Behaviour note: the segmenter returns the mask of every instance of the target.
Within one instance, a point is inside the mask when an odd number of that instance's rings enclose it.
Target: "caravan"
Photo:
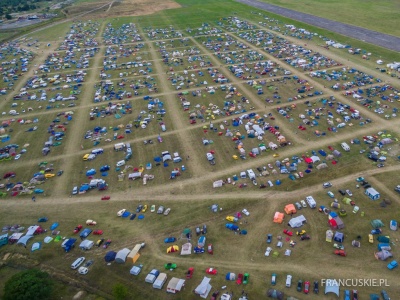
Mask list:
[[[316,208],[316,202],[312,196],[307,196],[306,199],[307,202],[311,209],[312,208]]]
[[[348,144],[344,142],[342,144],[341,142],[341,147],[342,147],[344,151],[349,152],[350,150],[350,148]]]
[[[252,169],[248,169],[247,172],[247,174],[250,179],[251,180],[255,180],[256,178],[256,176],[253,170]]]

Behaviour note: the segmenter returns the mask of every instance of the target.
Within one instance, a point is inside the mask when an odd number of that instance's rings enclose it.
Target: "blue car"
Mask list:
[[[167,237],[166,239],[165,237],[164,243],[172,243],[176,241],[176,238],[174,237]]]
[[[394,260],[390,262],[387,266],[387,267],[389,270],[393,270],[394,268],[398,267],[398,264],[396,260]]]
[[[265,242],[270,243],[272,242],[272,234],[268,234],[267,237],[267,241]]]
[[[351,300],[350,291],[351,290],[345,290],[344,295],[344,300]]]

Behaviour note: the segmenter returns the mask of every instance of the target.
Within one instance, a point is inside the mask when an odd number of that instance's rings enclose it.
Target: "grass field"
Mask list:
[[[338,1],[326,1],[306,0],[299,2],[295,0],[261,0],[261,1],[306,13],[315,15],[329,19],[362,27],[392,35],[399,36],[400,32],[398,29],[392,30],[395,26],[396,21],[399,17],[399,3],[396,1],[388,0],[381,2],[356,0]]]
[[[211,277],[212,293],[223,286],[237,298],[244,289],[251,299],[263,299],[271,285],[271,273],[279,275],[276,288],[297,299],[334,299],[329,295],[320,295],[298,293],[295,287],[299,279],[312,281],[324,278],[385,278],[391,286],[385,287],[392,298],[400,294],[397,282],[397,270],[387,271],[387,263],[374,259],[377,243],[369,244],[370,220],[377,218],[384,222],[383,234],[391,237],[394,259],[400,254],[398,246],[399,232],[389,231],[389,220],[398,218],[399,195],[393,190],[398,183],[400,146],[397,138],[400,134],[398,117],[385,118],[343,94],[343,90],[330,89],[327,77],[310,77],[309,73],[318,69],[339,70],[341,65],[360,70],[336,81],[363,90],[376,86],[364,74],[381,79],[380,85],[391,83],[394,87],[385,90],[371,89],[373,102],[383,97],[393,97],[386,111],[397,107],[398,79],[375,68],[376,56],[388,60],[395,57],[393,53],[359,44],[366,51],[372,51],[369,61],[339,49],[327,49],[320,46],[325,40],[316,36],[309,40],[304,33],[290,33],[282,19],[266,23],[265,15],[230,0],[210,1],[180,0],[168,9],[154,14],[128,17],[133,1],[103,7],[100,12],[73,23],[62,24],[30,34],[31,39],[39,38],[40,43],[29,69],[2,99],[0,121],[5,123],[4,133],[11,136],[9,142],[3,135],[0,148],[12,143],[29,145],[20,160],[4,159],[0,162],[0,179],[6,172],[15,171],[16,178],[1,179],[1,226],[17,224],[27,227],[37,222],[38,217],[47,216],[49,221],[41,224],[46,230],[56,221],[62,238],[74,237],[73,228],[91,218],[99,224],[92,228],[104,230],[103,236],[89,235],[88,240],[111,239],[112,243],[107,250],[102,247],[84,251],[77,246],[66,254],[59,242],[43,243],[40,251],[30,252],[32,242],[42,241],[50,232],[34,237],[25,248],[18,245],[0,247],[0,299],[4,281],[19,270],[36,266],[50,273],[56,281],[55,299],[71,299],[79,291],[87,292],[81,299],[115,299],[112,288],[119,282],[128,288],[127,299],[200,299],[193,292],[209,267],[216,268],[219,274]],[[60,55],[60,65],[68,56],[79,61],[84,49],[99,47],[89,59],[90,65],[79,89],[77,106],[69,107],[60,102],[31,102],[12,99],[52,52]],[[333,200],[321,186],[326,180],[333,183],[332,191],[347,215],[343,217],[346,257],[335,256],[332,243],[325,242],[328,216],[317,210],[320,205],[330,207]],[[283,212],[284,206],[311,195],[317,200],[317,209],[303,208],[295,216],[302,214],[308,219],[303,228],[312,238],[303,242],[295,233],[291,239],[282,233],[291,217],[287,214],[282,225],[272,222],[275,212]],[[293,162],[293,156],[312,156],[322,149],[331,154],[330,146],[343,152],[335,165],[327,160],[328,167],[322,170],[299,161],[297,172],[305,175],[292,181],[276,167],[277,160]],[[65,173],[35,187],[46,191],[33,202],[30,195],[11,197],[11,183],[30,181],[42,161]],[[153,267],[166,272],[168,277],[184,278],[188,267],[196,268],[193,278],[187,280],[182,291],[175,295],[156,290],[143,280]],[[205,254],[181,256],[177,253],[167,254],[164,238],[174,236],[179,247],[188,240],[181,232],[190,227],[193,247],[197,246],[196,227],[207,227]],[[106,264],[103,257],[108,250],[130,249],[142,242],[146,243],[137,262],[145,266],[137,278],[129,274],[132,262]],[[66,110],[71,110],[74,115],[60,144],[45,158],[40,152],[50,134],[46,130],[51,123],[62,124]],[[377,135],[378,140],[390,134],[394,142],[383,147],[381,154],[387,157],[382,169],[359,151],[374,149],[363,142],[362,136]],[[58,92],[70,93],[76,84],[72,68],[37,75],[49,78],[59,73],[68,88],[58,90],[52,85],[26,91],[40,96],[39,89],[45,89],[49,100]],[[91,190],[85,194],[71,195],[72,188],[93,179],[85,174],[91,167],[98,171],[94,178],[104,178],[109,186],[107,191]],[[380,200],[372,202],[354,180],[362,175],[390,204],[383,208]],[[285,136],[291,145],[263,152],[254,158],[248,154],[252,149],[278,140],[274,130]],[[226,217],[241,212],[244,207],[251,213],[236,222],[248,234],[239,234],[226,229]],[[95,261],[88,274],[82,277],[69,266],[79,255]],[[156,177],[145,185],[142,179],[131,181],[126,178],[133,168],[144,167],[152,162],[152,169],[143,171]],[[130,142],[133,156],[125,162],[129,169],[115,167],[128,153],[113,151],[116,142]],[[328,118],[333,120],[335,126],[344,120],[345,113],[350,114],[359,109],[362,120],[351,119],[335,133],[328,130]],[[178,152],[183,161],[156,165],[154,157],[162,155],[161,151]],[[224,280],[227,272],[250,273],[249,285],[240,285]],[[170,207],[169,216],[136,211],[138,204]],[[166,114],[161,120],[156,108],[151,112],[145,94],[163,101]],[[353,214],[353,207],[344,203],[337,189],[350,189],[359,212]],[[139,117],[154,115],[146,128],[132,128],[132,133],[125,133],[126,124],[141,124]],[[248,178],[232,182],[234,176],[252,168],[257,175],[257,186]],[[118,110],[122,118],[101,111],[113,106],[119,107],[130,102],[133,112]],[[371,292],[380,293],[381,287],[350,287],[359,289],[361,299],[366,299]],[[113,86],[113,93],[99,88],[100,75],[102,71]],[[91,161],[83,161],[83,156],[95,148],[103,148],[105,152]],[[265,135],[253,138],[251,130],[254,123],[266,126]],[[304,123],[302,115],[319,124],[300,131],[297,125]],[[38,131],[26,132],[31,125],[17,123],[38,118]],[[121,208],[137,214],[135,219],[116,217]],[[84,138],[97,127],[107,129],[98,137]],[[241,141],[246,152],[244,159],[234,159]],[[245,70],[242,77],[235,75],[230,68],[234,63]],[[73,13],[79,13],[79,5],[86,5],[82,12],[91,8],[92,2],[77,2]],[[266,61],[274,67],[262,74],[255,73]],[[211,165],[205,157],[208,151],[214,151],[216,165]],[[264,257],[267,246],[271,246],[278,257]],[[164,270],[164,264],[170,262],[179,265],[175,271]],[[175,167],[181,169],[181,175],[172,181],[170,174]],[[283,287],[288,273],[293,276],[291,289]],[[132,96],[116,99],[114,92],[132,92]],[[340,144],[345,141],[352,147],[349,152],[342,151]],[[149,3],[139,2],[136,13],[150,13],[141,10]],[[212,188],[215,180],[225,180],[222,188]],[[301,67],[295,62],[297,58],[306,59],[307,67]],[[111,165],[107,175],[99,172],[102,165]],[[351,241],[361,239],[361,248],[351,247]],[[7,113],[12,107],[22,114],[13,117]],[[274,174],[259,177],[262,167]],[[214,255],[207,254],[207,244],[213,244]],[[266,244],[266,236],[270,232],[273,236],[272,244]],[[209,209],[216,203],[220,209],[216,214]],[[283,248],[277,248],[278,236],[282,236]],[[362,140],[360,146],[350,143],[355,138]],[[319,137],[314,133],[316,129],[327,134]],[[29,103],[34,110],[22,113]],[[167,130],[161,132],[160,121],[165,123]],[[275,185],[260,189],[269,180]],[[99,200],[104,195],[111,196],[109,201]],[[94,103],[96,93],[103,101]],[[89,112],[101,112],[91,119]],[[358,125],[369,117],[371,123]],[[213,142],[203,146],[204,138]],[[117,180],[122,171],[126,179]],[[291,250],[291,256],[285,256],[285,250]],[[228,129],[235,136],[225,136]],[[190,125],[189,116],[197,122]],[[114,135],[125,135],[114,141]],[[217,78],[227,80],[223,85]],[[143,144],[151,138],[152,144]]]

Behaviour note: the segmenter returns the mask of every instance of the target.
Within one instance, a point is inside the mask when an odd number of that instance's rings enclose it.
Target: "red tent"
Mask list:
[[[313,163],[313,160],[311,158],[307,157],[306,156],[305,161],[307,164]]]
[[[332,219],[331,218],[328,222],[330,227],[332,228],[330,229],[337,229],[337,224],[336,220]]]

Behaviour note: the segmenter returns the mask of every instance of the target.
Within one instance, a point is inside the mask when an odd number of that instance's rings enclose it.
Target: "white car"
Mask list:
[[[242,212],[244,215],[249,216],[250,214],[247,209],[243,209]]]
[[[78,273],[82,275],[86,275],[88,273],[89,269],[86,267],[81,267],[78,269]]]
[[[304,201],[306,200],[302,200],[300,201],[303,208],[306,208],[307,206],[306,202]]]
[[[272,250],[272,248],[271,247],[267,247],[265,254],[266,257],[267,255],[267,258],[270,254]]]
[[[346,193],[349,194],[347,195],[351,197],[353,195],[351,191],[348,189],[347,188]]]
[[[76,185],[74,188],[73,186],[72,194],[74,195],[78,194],[78,188]]]
[[[15,156],[15,160],[18,160],[21,156],[21,154],[19,154]]]
[[[81,257],[77,258],[71,265],[71,268],[75,270],[76,269],[85,261],[85,257]]]
[[[328,188],[332,186],[333,185],[329,182],[325,182],[324,184],[323,182],[323,188]]]
[[[292,276],[291,275],[287,275],[286,282],[286,287],[289,287],[287,288],[291,287]]]

